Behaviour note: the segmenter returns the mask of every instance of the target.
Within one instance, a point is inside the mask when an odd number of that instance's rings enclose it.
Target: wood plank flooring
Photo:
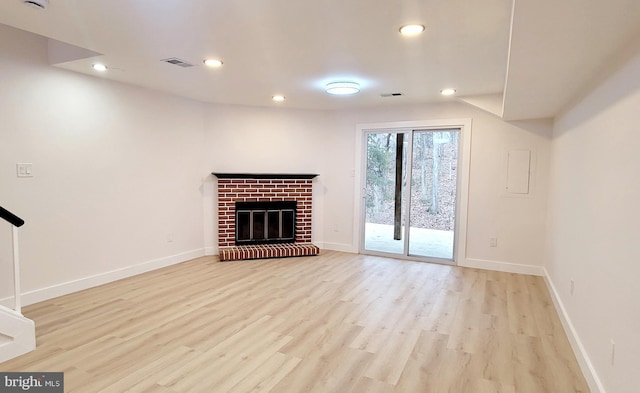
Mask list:
[[[168,393],[191,392],[352,393],[560,393],[589,391],[552,304],[543,278],[328,251],[322,251],[320,256],[219,263],[216,257],[205,257],[26,307],[23,314],[36,321],[38,348],[33,352],[0,365],[1,371],[64,371],[66,392],[149,392]]]

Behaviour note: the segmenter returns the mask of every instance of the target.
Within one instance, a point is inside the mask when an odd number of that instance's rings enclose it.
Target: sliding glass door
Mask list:
[[[454,255],[457,196],[457,176],[460,129],[425,129],[417,130],[372,131],[365,133],[366,166],[364,186],[363,253],[386,254],[428,259],[454,260]]]

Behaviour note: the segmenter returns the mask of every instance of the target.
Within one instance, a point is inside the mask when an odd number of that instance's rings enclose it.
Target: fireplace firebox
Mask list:
[[[257,202],[235,202],[235,224],[236,232],[235,241],[236,245],[268,244],[291,243],[295,242],[295,233],[297,201],[259,201]]]

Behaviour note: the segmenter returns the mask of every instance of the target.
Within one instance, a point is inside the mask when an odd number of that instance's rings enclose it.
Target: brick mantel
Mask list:
[[[318,175],[311,174],[226,174],[213,172],[218,178],[218,243],[220,249],[235,247],[235,208],[236,202],[285,201],[297,201],[295,244],[310,244],[312,236],[312,179]]]

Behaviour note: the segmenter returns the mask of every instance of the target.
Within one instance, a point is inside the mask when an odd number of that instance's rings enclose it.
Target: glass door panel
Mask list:
[[[380,133],[368,133],[366,137],[365,211],[364,224],[364,249],[370,251],[405,255],[405,206],[407,182],[406,177],[408,133],[398,132],[382,132]]]
[[[409,211],[409,255],[434,258],[454,259],[454,236],[456,208],[458,150],[459,130],[420,130],[413,133],[411,172],[411,197]]]

